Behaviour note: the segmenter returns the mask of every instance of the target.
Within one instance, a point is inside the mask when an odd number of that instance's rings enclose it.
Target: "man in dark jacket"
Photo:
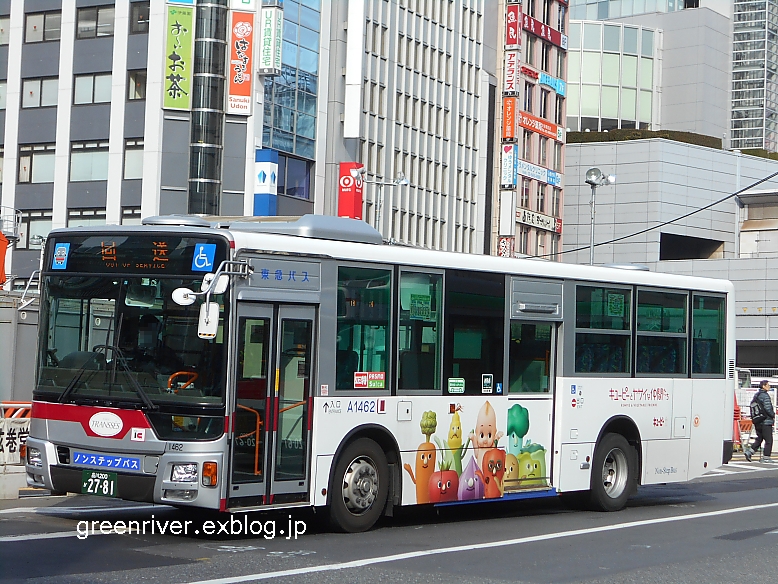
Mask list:
[[[756,437],[752,445],[745,450],[744,454],[747,460],[751,462],[752,456],[764,440],[764,448],[761,462],[768,463],[772,463],[771,454],[773,439],[773,429],[775,418],[775,411],[769,393],[770,386],[768,380],[763,380],[760,385],[760,388],[752,400],[758,402],[760,411],[765,417],[761,423],[754,423],[754,428],[756,432]]]

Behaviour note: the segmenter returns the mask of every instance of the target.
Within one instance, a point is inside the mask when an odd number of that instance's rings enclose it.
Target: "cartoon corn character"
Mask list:
[[[463,409],[461,405],[457,404],[452,417],[449,429],[447,441],[444,444],[437,436],[433,437],[442,454],[443,461],[448,463],[448,468],[455,471],[459,477],[462,473],[462,464],[467,449],[470,443],[470,439],[463,445],[463,437],[462,426],[459,412]]]

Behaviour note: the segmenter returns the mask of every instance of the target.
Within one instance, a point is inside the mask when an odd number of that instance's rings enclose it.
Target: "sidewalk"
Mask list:
[[[0,499],[17,499],[19,496],[19,490],[27,487],[25,467],[22,465],[0,465]]]

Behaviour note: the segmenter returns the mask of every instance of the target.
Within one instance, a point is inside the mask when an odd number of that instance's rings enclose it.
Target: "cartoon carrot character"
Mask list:
[[[426,437],[426,441],[419,445],[416,453],[415,470],[415,476],[410,464],[404,464],[404,468],[409,474],[412,481],[416,487],[416,502],[420,504],[430,502],[429,487],[429,482],[432,475],[435,471],[436,457],[436,449],[434,444],[430,442],[430,437],[436,430],[437,425],[436,414],[434,411],[425,411],[422,415],[420,426],[422,432]]]

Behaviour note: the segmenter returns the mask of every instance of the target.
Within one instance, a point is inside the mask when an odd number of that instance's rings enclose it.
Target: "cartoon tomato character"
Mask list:
[[[519,479],[521,487],[529,487],[546,486],[546,449],[541,445],[528,443],[522,449],[518,457],[519,465]]]
[[[439,471],[433,473],[430,478],[428,486],[430,502],[435,503],[444,502],[457,501],[459,482],[459,478],[455,470],[451,470],[446,462],[441,462]]]
[[[474,444],[474,449],[477,461],[482,471],[486,471],[484,464],[484,457],[486,452],[495,447],[497,440],[503,436],[503,431],[498,432],[496,428],[496,417],[495,410],[487,400],[477,414],[476,428],[470,433],[469,438]]]
[[[435,472],[436,454],[436,449],[434,444],[430,442],[430,437],[435,431],[437,426],[436,415],[434,411],[425,411],[422,415],[420,425],[422,432],[426,437],[426,441],[418,446],[415,461],[415,477],[413,470],[408,463],[404,464],[404,468],[409,474],[412,481],[416,487],[416,502],[421,504],[430,502],[429,482],[431,475]]]
[[[476,469],[476,474],[480,477],[484,484],[484,494],[485,498],[500,498],[503,494],[503,481],[505,470],[506,455],[505,451],[498,448],[493,448],[486,452],[483,459],[485,467],[483,471]]]

